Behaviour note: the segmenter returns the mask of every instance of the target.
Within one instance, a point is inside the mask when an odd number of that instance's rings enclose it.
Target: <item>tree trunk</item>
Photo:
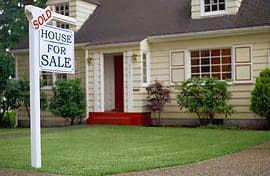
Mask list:
[[[30,109],[29,111],[30,107],[26,104],[25,103],[25,108],[29,119],[30,121]]]
[[[71,120],[71,124],[69,125],[73,126],[74,124],[74,119],[76,118],[72,117]]]
[[[160,120],[161,113],[162,112],[158,111],[158,125],[161,125],[161,118]]]

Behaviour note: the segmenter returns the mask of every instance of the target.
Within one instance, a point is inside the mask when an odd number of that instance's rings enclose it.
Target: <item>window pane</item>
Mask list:
[[[212,72],[220,72],[220,66],[212,66]]]
[[[223,57],[222,59],[222,63],[225,64],[230,64],[231,62],[231,57]]]
[[[208,72],[206,73],[210,72],[210,67],[208,66],[204,66],[200,69],[202,69],[201,72],[203,73]]]
[[[210,55],[210,51],[208,50],[204,50],[202,51],[201,52],[201,57],[209,57]]]
[[[212,11],[217,11],[217,5],[212,5]]]
[[[202,59],[201,61],[201,65],[209,65],[210,63],[210,58],[205,58],[207,59]]]
[[[219,3],[225,3],[225,0],[219,0]]]
[[[222,80],[231,79],[231,73],[223,73],[222,76]]]
[[[218,57],[214,58],[212,58],[212,64],[220,64],[220,58]]]
[[[220,50],[212,50],[211,52],[211,56],[220,56]]]
[[[222,55],[231,55],[231,49],[222,49]]]
[[[206,4],[210,4],[210,0],[204,0],[205,4],[206,6]]]
[[[192,51],[191,53],[191,57],[199,57],[199,51]]]
[[[231,71],[231,65],[223,65],[222,67],[222,71],[225,72]]]
[[[225,4],[220,4],[219,6],[219,10],[225,10]]]
[[[208,5],[206,6],[205,7],[205,12],[210,12],[210,6]]]
[[[191,70],[192,73],[199,73],[200,71],[200,67],[192,67]]]
[[[199,65],[200,63],[199,64],[199,59],[192,59],[191,61],[191,65]]]
[[[221,75],[219,74],[213,74],[212,77],[214,77],[220,80],[221,80]]]
[[[60,74],[56,74],[56,79],[59,80],[67,80],[67,74],[58,73]]]
[[[52,86],[53,84],[53,77],[52,73],[48,72],[42,72],[42,76],[41,76],[45,87],[46,86]]]

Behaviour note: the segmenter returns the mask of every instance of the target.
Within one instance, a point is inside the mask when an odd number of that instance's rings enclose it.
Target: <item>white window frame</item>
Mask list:
[[[47,72],[52,74],[52,85],[47,85],[42,87],[42,89],[52,89],[52,88],[55,84],[56,81],[61,80],[65,80],[63,79],[57,79],[57,74],[63,74],[65,73],[61,73]],[[42,72],[40,72],[40,76],[42,80],[43,79],[42,74]],[[68,80],[68,74],[66,74],[67,78],[66,80]]]
[[[204,0],[200,0],[200,8],[201,16],[212,16],[219,15],[223,15],[227,13],[226,8],[227,10],[227,4],[228,4],[227,0],[223,1],[225,2],[225,10],[219,10],[215,11],[205,12],[205,5]]]
[[[191,64],[191,52],[194,51],[210,50],[225,49],[231,49],[231,79],[229,80],[233,80],[234,78],[234,70],[233,70],[234,68],[233,59],[232,46],[220,46],[222,47],[204,48],[199,48],[189,49],[189,57],[190,65],[188,67],[190,68],[189,73],[190,73],[190,77],[192,77],[191,74],[192,76],[191,69],[192,65]],[[222,80],[220,81],[224,81],[226,80]]]
[[[147,87],[150,83],[150,52],[146,51],[142,51],[141,54],[141,65],[142,71],[141,69],[142,77],[142,85],[143,87]],[[143,62],[144,62],[143,59],[144,61],[143,56],[145,53],[146,55],[146,82],[144,82],[144,74],[143,69],[144,71]]]

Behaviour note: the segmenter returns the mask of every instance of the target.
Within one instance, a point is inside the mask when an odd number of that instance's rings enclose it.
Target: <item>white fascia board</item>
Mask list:
[[[29,52],[29,49],[27,48],[25,49],[14,49],[10,51],[11,53],[16,54],[24,54]],[[74,44],[76,49],[80,48],[85,49],[86,49],[84,46],[89,43],[76,43],[78,44]]]
[[[138,42],[132,42],[120,43],[104,44],[98,45],[94,45],[90,46],[90,44],[87,44],[83,47],[86,49],[100,49],[111,48],[120,47],[124,47],[139,46],[140,44],[139,40]]]
[[[179,40],[183,40],[200,38],[217,37],[231,36],[248,34],[257,33],[270,32],[270,26],[263,26],[261,27],[252,27],[246,28],[230,29],[220,30],[201,32],[197,32],[181,34],[173,34],[165,35],[151,36],[147,37],[148,41],[152,43],[159,42],[163,42]]]

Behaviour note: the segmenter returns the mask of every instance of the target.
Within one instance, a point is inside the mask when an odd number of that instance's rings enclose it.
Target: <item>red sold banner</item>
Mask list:
[[[31,20],[32,24],[34,28],[34,29],[39,30],[40,28],[41,27],[47,24],[53,17],[52,12],[49,6],[47,7],[46,7],[42,13],[35,18]]]

